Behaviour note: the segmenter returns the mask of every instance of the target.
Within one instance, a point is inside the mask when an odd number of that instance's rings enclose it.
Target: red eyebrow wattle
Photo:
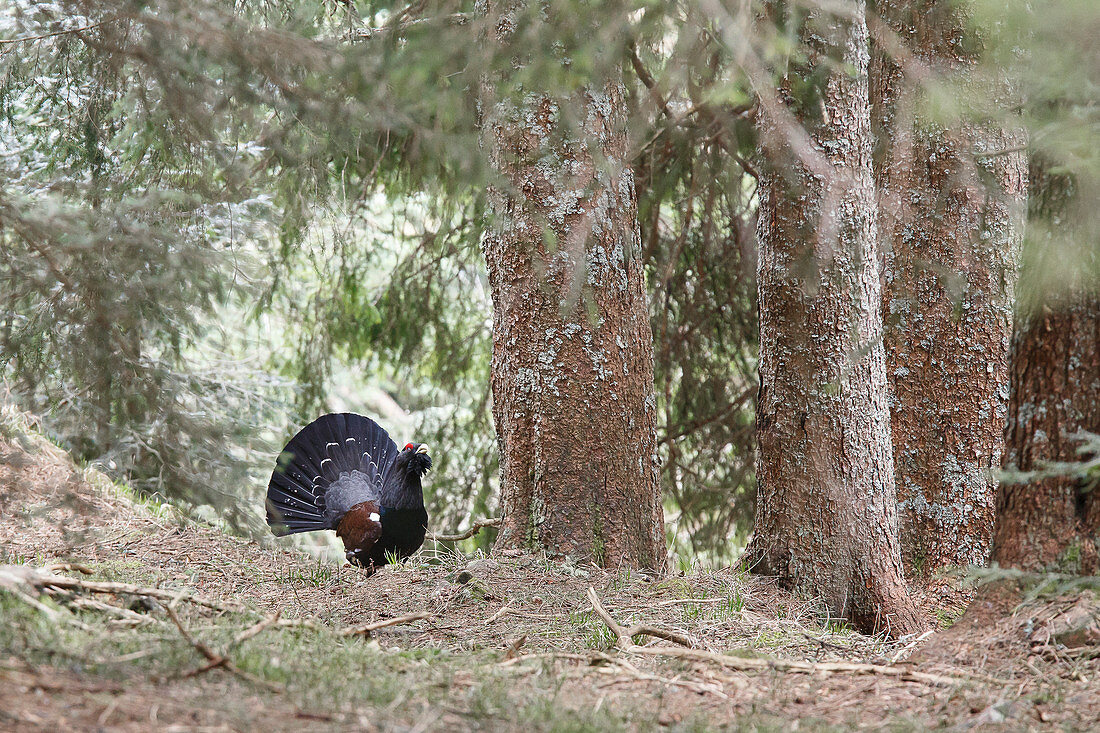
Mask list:
[[[404,448],[405,450],[409,450],[413,448],[414,446],[414,444],[410,442]]]

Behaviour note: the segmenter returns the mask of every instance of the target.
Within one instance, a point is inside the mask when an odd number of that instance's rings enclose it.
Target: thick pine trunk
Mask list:
[[[1094,297],[1056,311],[1034,316],[1021,324],[1013,342],[1012,385],[1005,467],[1027,471],[1043,469],[1048,462],[1076,462],[1081,439],[1072,437],[1081,430],[1100,434],[1100,301]],[[1000,487],[993,559],[1001,565],[1031,570],[1052,570],[1081,574],[1100,574],[1100,493],[1092,480],[1064,475],[1021,483],[1005,483]]]
[[[963,123],[947,128],[926,121],[920,85],[923,73],[949,74],[954,81],[966,80],[973,63],[962,48],[968,37],[952,2],[887,0],[877,4],[885,25],[877,29],[876,40],[883,41],[871,73],[876,129],[882,151],[875,164],[880,196],[880,233],[885,264],[884,310],[887,369],[892,391],[892,427],[904,564],[909,573],[926,577],[947,566],[985,565],[993,538],[997,477],[1004,449],[1014,291],[1026,201],[1027,172],[1022,133]]]
[[[658,471],[652,341],[638,241],[636,199],[632,172],[627,161],[622,80],[611,80],[565,98],[527,92],[521,102],[497,97],[487,88],[482,142],[501,181],[488,190],[495,224],[483,241],[494,307],[492,373],[493,409],[501,455],[502,525],[496,548],[536,551],[605,565],[665,569],[666,555]],[[496,21],[497,41],[506,44],[510,30],[508,16]]]
[[[881,282],[876,244],[868,88],[868,37],[860,3],[850,2],[851,21],[836,17],[810,17],[805,35],[813,52],[811,68],[792,73],[826,73],[820,108],[782,103],[793,95],[784,87],[774,105],[762,104],[761,139],[766,171],[762,177],[759,221],[760,397],[758,409],[758,503],[754,534],[746,558],[756,572],[778,575],[786,587],[824,598],[832,615],[848,618],[862,631],[886,630],[895,635],[919,630],[925,623],[906,591],[900,560],[885,366],[881,335]],[[788,116],[810,133],[809,149],[799,150]],[[825,55],[838,52],[844,65],[824,72],[835,63]]]

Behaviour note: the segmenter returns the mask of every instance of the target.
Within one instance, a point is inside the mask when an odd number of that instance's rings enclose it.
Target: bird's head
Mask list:
[[[396,459],[395,466],[401,468],[406,474],[415,474],[419,479],[432,468],[432,461],[428,453],[428,448],[426,444],[410,442],[406,444]]]
[[[408,443],[398,454],[391,468],[387,473],[382,493],[382,504],[390,508],[418,508],[423,506],[422,477],[432,466],[432,461],[428,453],[427,445],[419,443]]]

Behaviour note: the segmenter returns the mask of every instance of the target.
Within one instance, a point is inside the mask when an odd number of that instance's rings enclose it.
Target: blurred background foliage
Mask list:
[[[1030,162],[1029,211],[1017,297],[1019,313],[1026,317],[1037,309],[1052,308],[1083,298],[1095,298],[1100,281],[1100,260],[1097,255],[1100,233],[1100,147],[1100,59],[1100,11],[1091,0],[1060,0],[1037,5],[1017,1],[971,0],[973,22],[981,30],[984,43],[980,92],[960,97],[969,101],[967,112],[984,117],[997,115],[994,105],[1005,97],[1006,81],[1012,94],[1020,99],[1019,115],[1028,132],[1028,150]]]
[[[262,530],[262,494],[274,455],[296,429],[323,410],[351,410],[374,416],[400,441],[414,438],[432,445],[436,466],[427,490],[435,529],[454,528],[497,511],[497,452],[488,400],[491,310],[479,244],[486,222],[484,153],[478,147],[478,85],[511,60],[485,39],[484,4],[457,1],[375,2],[9,0],[0,18],[0,376],[9,399],[36,413],[65,447],[149,492],[214,511],[243,529]],[[755,4],[725,0],[663,3],[550,0],[521,6],[513,18],[530,55],[510,92],[577,88],[593,77],[621,72],[625,79],[653,328],[666,512],[675,551],[719,563],[737,556],[752,522],[756,345],[753,92],[801,54],[782,28],[759,32]],[[1096,50],[1090,52],[1098,15],[1085,0],[1055,3],[1058,12],[974,0],[972,16],[982,29],[991,81],[1009,71],[1022,93],[1036,164],[1074,191],[1073,225],[1049,217],[1029,237],[1030,302],[1040,302],[1067,270],[1080,275],[1096,244],[1096,163]]]

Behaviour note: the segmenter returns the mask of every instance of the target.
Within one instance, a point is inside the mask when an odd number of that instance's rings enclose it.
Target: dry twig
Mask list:
[[[19,565],[1,565],[0,576],[7,580],[9,584],[20,584],[32,587],[38,591],[49,591],[55,589],[84,591],[92,593],[135,595],[172,601],[177,599],[223,612],[244,610],[240,607],[225,605],[185,592],[181,597],[180,593],[162,589],[144,587],[126,583],[115,582],[87,581],[51,573],[48,569]],[[79,567],[71,566],[82,573]]]
[[[512,601],[510,600],[504,603],[500,609],[486,620],[485,623],[487,625],[491,624],[509,612]]]
[[[428,532],[425,538],[439,542],[446,541],[458,541],[468,539],[474,536],[483,528],[500,526],[501,520],[500,516],[488,519],[475,521],[473,525],[465,531],[461,533],[451,535]]]
[[[728,699],[727,695],[722,691],[721,686],[713,683],[705,683],[675,678],[667,678],[641,671],[627,661],[620,659],[610,659],[611,666],[601,668],[602,673],[607,674],[624,673],[629,677],[637,680],[657,682],[671,686],[678,686],[700,694],[708,693],[713,694],[722,699]],[[614,684],[618,682],[627,681],[622,679],[608,681],[607,685]]]
[[[66,622],[83,630],[90,630],[90,627],[72,616],[60,612],[47,606],[36,598],[14,586],[5,586],[8,592],[39,611],[54,623]]]
[[[563,660],[591,662],[592,655],[562,652],[545,652],[543,653],[533,653],[506,659],[498,664],[500,668],[513,666],[525,661],[549,659],[556,660]]]
[[[78,608],[95,610],[115,617],[120,621],[132,626],[163,623],[158,619],[148,614],[137,613],[132,610],[87,598],[73,596],[66,602]]]
[[[278,622],[281,614],[281,609],[274,614],[266,617],[254,625],[243,631],[236,637],[230,646],[234,647],[238,646],[245,641],[261,633],[267,628]]]
[[[651,608],[662,607],[685,604],[707,604],[728,602],[727,598],[685,598],[681,599],[673,599],[651,603],[647,606]]]
[[[516,658],[519,651],[525,643],[527,639],[527,634],[522,634],[522,635],[508,643],[505,656],[505,660]]]
[[[179,675],[180,679],[197,676],[213,669],[222,668],[244,680],[277,692],[283,691],[282,687],[244,671],[235,666],[227,656],[218,654],[200,640],[194,638],[183,624],[175,610],[175,605],[185,597],[179,595],[174,601],[166,606],[166,610],[169,617],[176,626],[186,641],[208,660],[207,664]]]
[[[316,623],[309,619],[302,619],[298,618],[288,619],[279,618],[281,610],[272,616],[269,616],[239,634],[231,645],[231,649],[271,627],[278,628],[305,628],[314,629],[318,628]]]
[[[619,646],[625,650],[629,647],[635,647],[631,637],[639,635],[645,635],[666,640],[690,648],[699,646],[689,638],[675,632],[668,630],[641,624],[623,628],[606,610],[600,602],[593,588],[590,586],[588,590],[588,596],[594,610],[617,637]]]
[[[934,631],[934,629],[930,629],[916,637],[902,648],[891,658],[890,663],[895,664],[904,656],[908,656],[918,644],[928,638]]]
[[[415,621],[428,619],[432,617],[431,613],[420,612],[374,622],[363,625],[345,628],[338,633],[343,636],[363,635],[369,637],[373,631],[391,626],[409,623]]]

